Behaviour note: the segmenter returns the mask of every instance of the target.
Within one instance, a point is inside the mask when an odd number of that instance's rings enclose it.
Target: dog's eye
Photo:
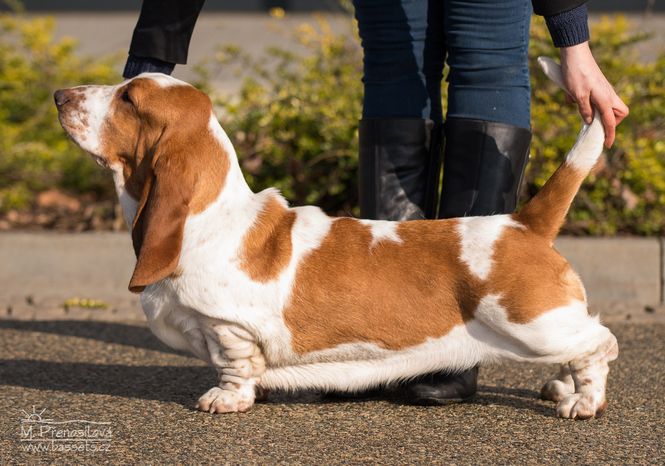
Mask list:
[[[125,89],[121,95],[121,99],[126,102],[131,104],[133,103],[128,92],[129,91]]]

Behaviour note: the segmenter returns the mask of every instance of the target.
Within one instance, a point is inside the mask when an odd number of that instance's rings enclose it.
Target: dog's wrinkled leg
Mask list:
[[[618,357],[618,346],[615,336],[611,335],[595,352],[570,362],[570,369],[575,387],[575,392],[564,397],[557,405],[557,415],[564,418],[577,419],[587,419],[600,416],[607,406],[605,394],[607,376],[609,371],[608,363]]]
[[[204,328],[204,333],[210,355],[210,360],[217,370],[219,377],[219,385],[212,388],[199,399],[196,408],[202,411],[213,413],[242,412],[249,410],[254,403],[257,383],[265,368],[265,363],[259,347],[255,343],[251,334],[240,327],[228,325],[209,325]]]
[[[545,383],[541,390],[541,397],[546,400],[558,402],[562,400],[569,395],[575,393],[575,384],[571,373],[569,364],[562,364],[560,367],[559,374]]]

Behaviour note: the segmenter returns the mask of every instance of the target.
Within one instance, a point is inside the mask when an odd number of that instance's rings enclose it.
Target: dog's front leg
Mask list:
[[[256,386],[261,375],[265,369],[265,362],[262,354],[252,335],[244,329],[233,325],[223,324],[212,324],[204,327],[203,331],[211,362],[218,372],[219,378],[219,385],[212,388],[199,399],[196,406],[198,410],[214,413],[243,412],[249,410],[254,403]]]

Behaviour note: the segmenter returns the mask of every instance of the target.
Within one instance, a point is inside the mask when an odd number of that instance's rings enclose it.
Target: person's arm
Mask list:
[[[143,72],[159,72],[170,74],[173,70],[176,64],[185,64],[192,33],[197,19],[205,0],[144,0],[139,18],[133,34],[127,62],[122,75],[126,78],[131,78]]]
[[[629,109],[616,93],[599,68],[589,48],[589,33],[586,0],[533,0],[534,12],[544,16],[554,44],[559,49],[564,80],[572,100],[577,103],[580,113],[586,122],[590,123],[593,117],[593,107],[597,108],[601,116],[605,131],[605,146],[610,147],[614,140],[616,126],[629,114]]]

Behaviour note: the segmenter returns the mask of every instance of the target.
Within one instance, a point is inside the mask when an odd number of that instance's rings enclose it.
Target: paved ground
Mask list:
[[[214,374],[196,360],[173,352],[159,344],[142,323],[113,323],[74,321],[0,321],[0,463],[64,462],[69,463],[178,463],[331,464],[354,463],[395,464],[664,464],[665,428],[662,421],[665,411],[665,322],[659,318],[648,324],[611,324],[620,341],[621,353],[610,372],[610,407],[603,418],[588,422],[555,419],[552,404],[538,399],[538,387],[550,374],[552,367],[514,364],[481,370],[480,393],[472,403],[440,407],[411,407],[395,399],[348,402],[327,399],[313,393],[290,396],[274,393],[268,403],[257,405],[249,414],[212,416],[191,409],[198,396],[214,384]],[[107,451],[92,453],[38,453],[22,451],[28,442],[20,442],[22,410],[32,413],[34,408],[44,419],[110,422],[111,438]]]

